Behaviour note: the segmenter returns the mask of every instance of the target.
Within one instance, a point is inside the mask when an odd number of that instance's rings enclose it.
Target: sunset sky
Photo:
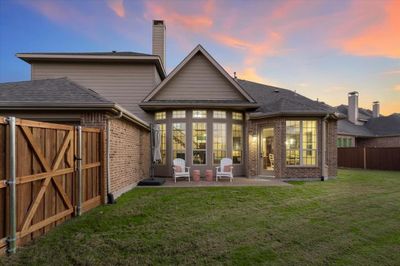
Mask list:
[[[383,114],[400,112],[400,0],[321,1],[317,0],[293,1],[243,1],[213,0],[195,1],[85,0],[0,0],[0,82],[26,80],[30,78],[29,65],[15,57],[16,52],[105,51],[131,51],[151,53],[151,20],[164,19],[167,26],[167,71],[169,72],[200,42],[232,76],[235,70],[239,78],[251,80],[294,90],[312,99],[318,98],[332,105],[347,104],[347,92],[357,90],[360,94],[360,107],[371,108],[372,101],[379,100]]]

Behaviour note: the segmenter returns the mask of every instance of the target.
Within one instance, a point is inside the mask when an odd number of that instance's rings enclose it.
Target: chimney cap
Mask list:
[[[379,104],[379,101],[374,101],[373,104]]]
[[[348,95],[351,96],[349,95],[354,95],[358,96],[360,94],[356,91],[351,91],[353,92],[349,92]]]
[[[164,25],[164,21],[162,20],[153,20],[153,25]]]

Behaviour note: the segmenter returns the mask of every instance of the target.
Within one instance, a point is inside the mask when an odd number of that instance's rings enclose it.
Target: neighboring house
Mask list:
[[[214,169],[223,157],[233,158],[235,176],[269,176],[279,178],[324,178],[336,176],[337,166],[336,131],[339,115],[335,109],[316,101],[311,100],[292,91],[231,77],[222,67],[200,44],[167,76],[164,69],[165,59],[165,26],[163,21],[153,21],[153,55],[128,52],[90,53],[25,53],[16,55],[31,65],[31,81],[4,83],[0,85],[0,115],[14,115],[19,117],[45,121],[102,127],[109,132],[109,178],[111,187],[109,192],[119,194],[136,184],[137,180],[149,176],[150,152],[150,138],[149,129],[152,124],[159,124],[161,131],[161,148],[162,160],[155,170],[157,176],[172,176],[172,159],[183,158],[191,169],[199,169],[203,176],[206,169]]]
[[[338,121],[338,132],[337,147],[400,147],[400,114],[396,113],[388,116],[384,116],[380,115],[380,103],[377,101],[373,102],[372,110],[361,108],[358,107],[358,92],[350,92],[348,95],[348,105],[341,105],[336,107],[339,112],[347,118]]]

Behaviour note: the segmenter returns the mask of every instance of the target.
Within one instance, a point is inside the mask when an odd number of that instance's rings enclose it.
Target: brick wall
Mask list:
[[[110,189],[111,193],[118,195],[138,183],[142,179],[149,177],[150,157],[150,132],[132,123],[122,119],[112,119],[110,122],[110,182],[111,180]]]
[[[274,127],[274,135],[275,139],[274,156],[275,159],[274,172],[276,178],[320,178],[322,174],[321,161],[322,163],[322,120],[318,117],[318,147],[318,159],[317,166],[313,167],[303,167],[297,166],[291,167],[286,166],[286,151],[285,147],[286,125],[286,119],[281,117],[282,118],[271,118],[247,121],[248,135],[249,146],[248,144],[247,173],[248,176],[255,176],[259,174],[259,156],[258,137],[254,138],[262,127]],[[337,168],[336,130],[336,121],[329,121],[327,124],[327,153],[326,160],[328,167],[328,176],[332,177],[336,176]],[[290,118],[294,120],[305,120],[310,118]]]
[[[109,149],[110,155],[110,191],[116,197],[135,186],[141,179],[149,177],[150,160],[150,132],[147,130],[127,120],[120,118],[110,118],[104,113],[98,112],[82,113],[81,120],[81,126],[98,127],[103,129],[106,137],[107,123],[108,118],[110,122],[110,145]],[[107,162],[106,147],[104,150],[104,162]],[[108,142],[104,136],[104,148]],[[104,165],[104,172],[107,173],[106,165]],[[108,184],[105,181],[105,186]]]
[[[356,141],[356,146],[359,147],[400,147],[400,136],[396,136],[394,137],[385,137],[365,138],[357,138]]]

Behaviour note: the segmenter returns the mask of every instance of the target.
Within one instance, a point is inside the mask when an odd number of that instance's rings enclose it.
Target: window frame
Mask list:
[[[227,111],[223,110],[213,110],[212,117],[214,119],[225,119],[226,121],[227,117]],[[221,117],[218,115],[215,114],[223,114],[223,117]]]
[[[244,145],[244,128],[243,124],[235,123],[231,123],[231,146],[232,160],[234,165],[243,165],[243,157],[244,153],[243,149]],[[239,163],[234,163],[233,156],[234,151],[238,151],[234,149],[234,145],[233,141],[234,135],[234,131],[233,129],[235,125],[240,127],[241,138],[241,142],[240,149],[241,154],[240,159],[241,157],[241,162]]]
[[[161,111],[163,112],[155,112],[154,117],[154,119],[155,121],[166,120],[167,116],[167,115],[166,111]],[[157,118],[157,114],[163,114],[162,117],[163,118]]]
[[[208,145],[208,123],[205,121],[197,122],[192,122],[191,135],[191,157],[192,165],[195,166],[207,166],[208,158],[207,159],[208,151],[207,147]],[[194,124],[204,124],[205,126],[206,137],[205,142],[205,149],[195,149],[194,146]],[[203,164],[195,164],[194,161],[194,151],[205,151],[205,163]]]
[[[186,110],[173,110],[172,113],[172,119],[185,119],[186,117]],[[174,115],[178,113],[182,113],[181,114],[183,113],[183,116],[181,116],[175,117]]]
[[[176,154],[174,152],[176,151],[174,147],[174,125],[177,124],[183,124],[184,126],[184,146],[185,144],[184,152],[185,156],[184,160],[187,161],[187,123],[185,122],[178,122],[174,123],[175,122],[171,123],[172,128],[171,129],[171,136],[172,140],[171,141],[172,147],[171,152],[172,150],[172,157],[171,155],[172,160],[176,159],[174,155]],[[180,150],[178,151],[182,151],[183,150]]]
[[[216,166],[220,165],[220,161],[219,163],[215,163],[214,160],[214,151],[225,151],[225,157],[220,158],[226,158],[228,154],[228,143],[227,139],[228,135],[227,128],[227,123],[225,122],[213,122],[212,125],[212,165]],[[214,147],[214,142],[215,134],[214,125],[218,125],[216,124],[224,125],[225,129],[225,135],[223,138],[225,142],[224,144],[225,146],[225,150],[221,149],[215,150]]]
[[[192,119],[207,119],[207,110],[203,109],[195,109],[197,110],[192,110]],[[195,112],[205,112],[205,117],[195,117]]]
[[[161,159],[161,163],[157,164],[160,166],[165,166],[168,164],[167,159],[168,150],[167,143],[167,123],[158,123],[156,124],[160,126],[160,131],[161,139],[160,148],[161,158],[164,158],[163,157],[163,150],[164,152],[165,159],[164,161]],[[163,139],[163,132],[164,134],[164,142],[165,150],[162,149]],[[162,130],[162,127],[164,127],[164,130]]]
[[[319,120],[311,119],[307,119],[303,120],[286,120],[285,123],[285,165],[286,167],[290,167],[297,168],[295,167],[312,168],[318,168],[319,162],[318,158],[319,156],[319,140],[318,136],[319,130]],[[293,165],[287,164],[287,153],[288,149],[286,147],[287,127],[286,122],[291,121],[300,122],[299,141],[299,164]],[[316,145],[315,149],[303,149],[303,121],[315,121],[316,125],[315,129],[316,131]],[[308,164],[304,164],[303,159],[303,152],[308,150],[312,150],[311,151],[315,150],[315,164],[312,165]]]
[[[232,112],[232,120],[237,121],[243,121],[243,113],[239,112]],[[240,119],[236,117],[235,118],[235,114],[240,114],[241,118]]]

